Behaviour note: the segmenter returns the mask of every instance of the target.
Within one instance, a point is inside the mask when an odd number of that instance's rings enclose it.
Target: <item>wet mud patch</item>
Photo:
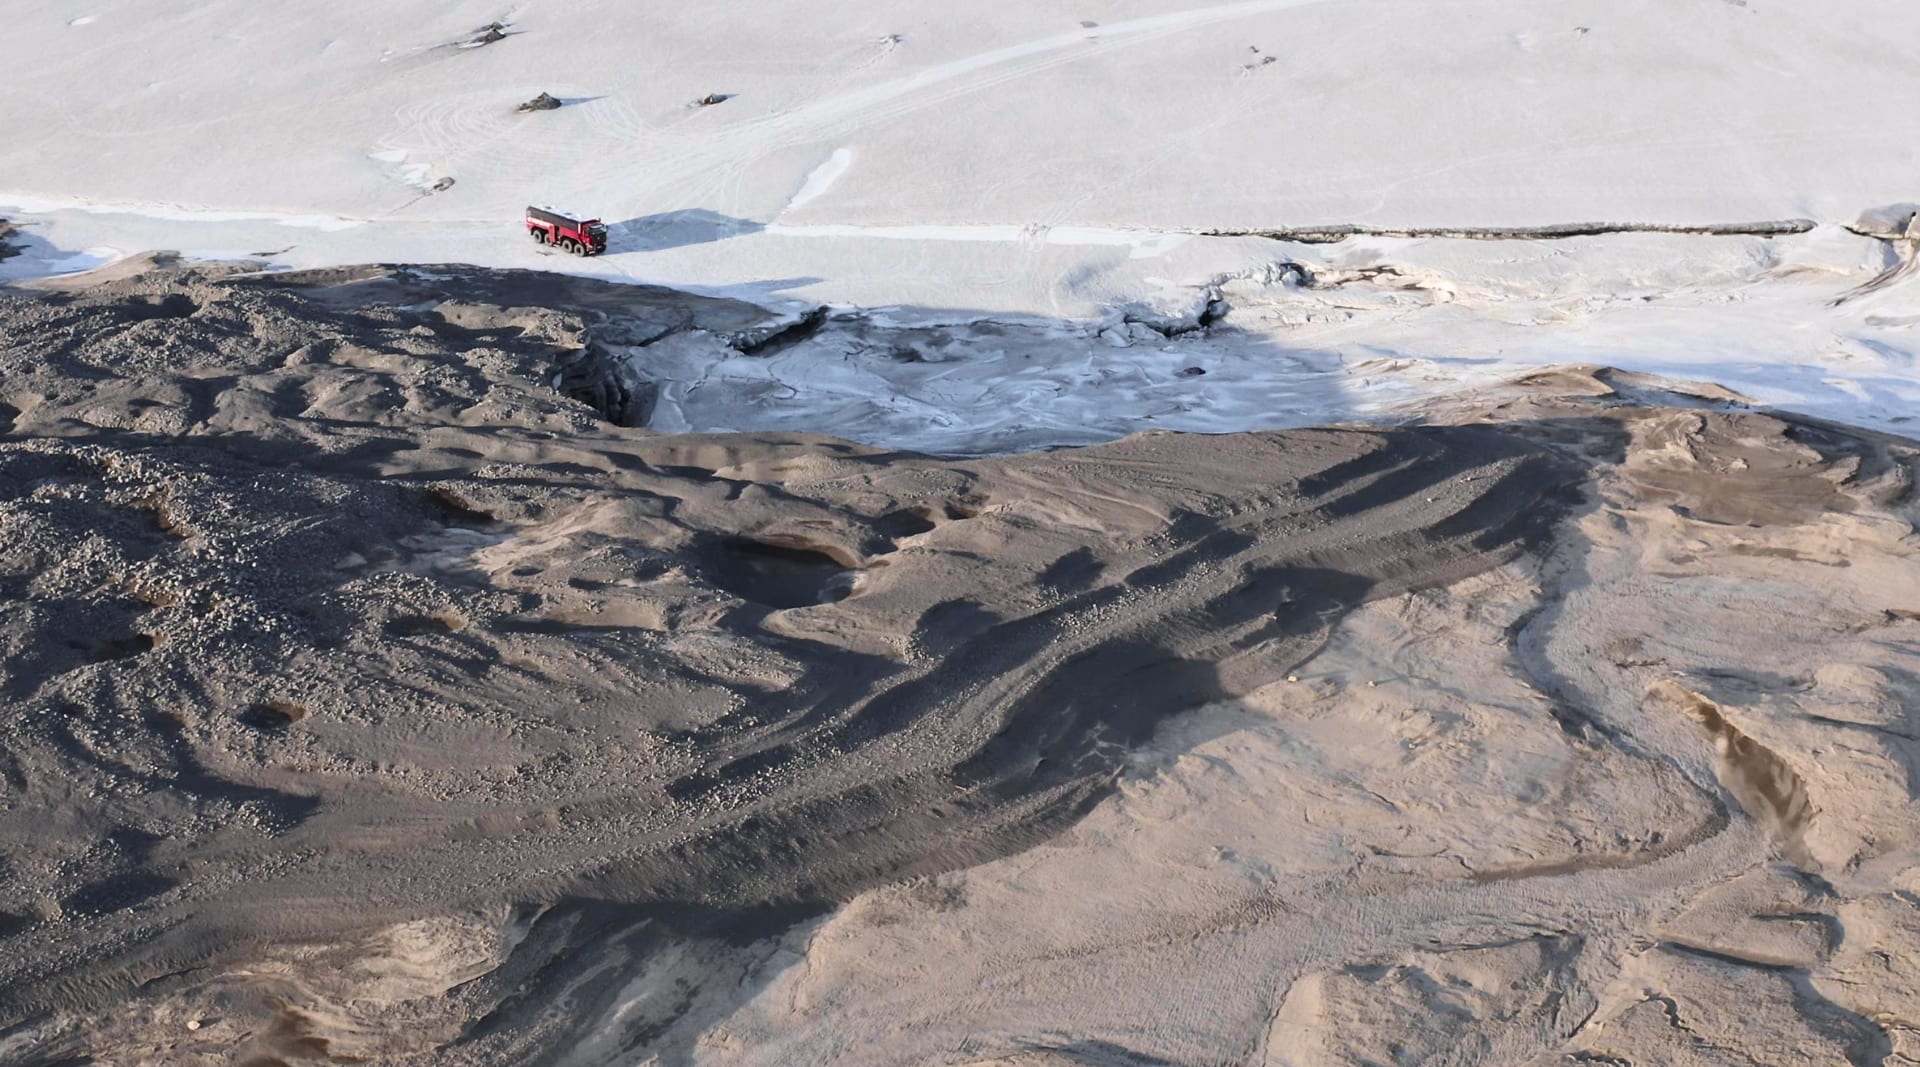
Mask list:
[[[817,333],[828,321],[830,308],[821,305],[800,315],[759,325],[735,332],[727,338],[733,348],[746,355],[770,356],[805,341]],[[714,104],[721,102],[728,97],[710,98]]]

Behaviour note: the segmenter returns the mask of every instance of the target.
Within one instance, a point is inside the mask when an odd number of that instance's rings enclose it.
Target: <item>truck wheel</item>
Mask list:
[[[529,232],[537,244],[547,244],[547,236],[545,232],[541,230],[536,229]]]
[[[570,238],[562,240],[561,248],[566,252],[570,254],[578,254],[580,249],[579,244]]]

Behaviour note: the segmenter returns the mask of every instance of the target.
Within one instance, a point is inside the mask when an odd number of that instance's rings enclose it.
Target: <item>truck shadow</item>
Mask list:
[[[751,220],[732,217],[705,209],[685,209],[628,219],[608,226],[622,250],[658,251],[720,241],[764,230],[764,224]]]

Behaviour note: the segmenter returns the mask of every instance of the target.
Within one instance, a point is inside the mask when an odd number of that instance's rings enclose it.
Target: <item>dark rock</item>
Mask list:
[[[562,101],[546,92],[542,92],[538,96],[519,105],[517,109],[520,112],[544,111],[557,109],[562,106]]]
[[[1858,234],[1888,240],[1910,239],[1920,234],[1920,204],[1902,202],[1866,210],[1848,229]],[[0,224],[0,233],[4,233],[4,224]]]

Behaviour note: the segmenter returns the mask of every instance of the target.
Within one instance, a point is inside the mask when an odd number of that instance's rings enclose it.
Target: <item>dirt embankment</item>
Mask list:
[[[0,1049],[50,1057],[166,1047],[174,1059],[363,1057],[458,1062],[614,1062],[662,1049],[728,1058],[715,1027],[768,980],[767,961],[795,922],[849,914],[908,880],[990,870],[1109,813],[1184,711],[1265,700],[1381,606],[1479,581],[1614,546],[1600,519],[1786,528],[1901,506],[1908,447],[1748,416],[1653,408],[1591,374],[1574,390],[1527,389],[1452,426],[1133,437],[1101,447],[966,461],[881,452],[821,437],[660,435],[626,427],[641,380],[595,356],[595,337],[679,330],[745,335],[767,324],[746,305],[530,275],[370,270],[284,278],[172,270],[0,304],[0,593],[0,688],[11,711],[0,758],[7,799],[0,835]],[[1672,798],[1668,832],[1615,841],[1562,831],[1379,882],[1370,892],[1472,876],[1480,887],[1584,870],[1637,869],[1721,840],[1720,786],[1658,756],[1665,743],[1711,749],[1683,715],[1648,734],[1591,700],[1539,635],[1581,595],[1569,578],[1517,595],[1512,658],[1451,680],[1466,702],[1515,678],[1552,697],[1545,745],[1591,749],[1608,774]],[[1800,801],[1790,857],[1839,863]],[[1328,775],[1326,790],[1394,791],[1379,767]],[[1815,550],[1756,537],[1741,560]],[[936,893],[905,914],[948,915],[961,905]],[[1574,976],[1572,940],[1541,957]],[[1738,719],[1724,686],[1712,693],[1719,722]]]

